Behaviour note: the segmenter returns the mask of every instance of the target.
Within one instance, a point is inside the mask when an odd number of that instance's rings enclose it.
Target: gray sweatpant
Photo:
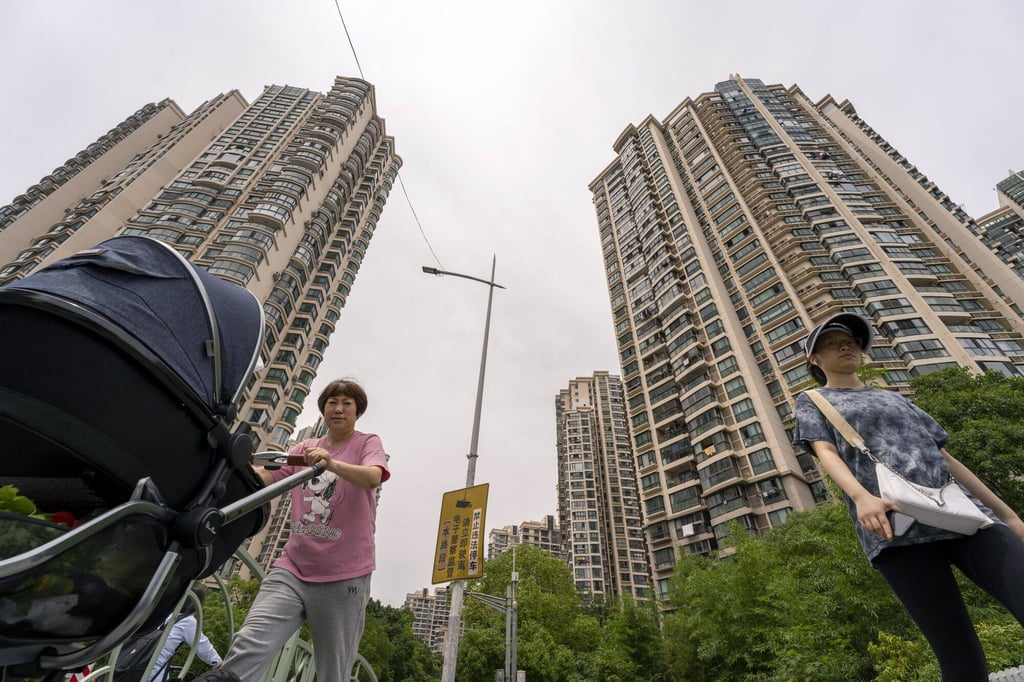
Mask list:
[[[358,649],[365,622],[365,612],[370,593],[370,574],[353,579],[322,583],[303,582],[283,569],[274,569],[264,580],[242,627],[231,644],[222,667],[235,673],[245,682],[256,682],[262,678],[272,659],[304,621],[308,621],[312,638],[318,682],[348,682]]]

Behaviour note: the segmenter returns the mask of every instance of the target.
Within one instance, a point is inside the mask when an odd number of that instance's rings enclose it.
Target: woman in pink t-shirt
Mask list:
[[[327,428],[326,436],[302,441],[288,452],[304,456],[307,465],[324,464],[324,473],[291,491],[291,532],[282,554],[265,580],[222,665],[243,680],[260,680],[272,658],[304,620],[308,621],[313,641],[317,678],[321,682],[343,682],[349,679],[363,629],[371,575],[375,567],[374,539],[377,489],[390,476],[380,437],[355,431],[355,423],[367,409],[367,396],[361,387],[351,380],[332,381],[321,393],[317,402]],[[298,468],[285,466],[275,470],[256,469],[265,484],[284,478]]]

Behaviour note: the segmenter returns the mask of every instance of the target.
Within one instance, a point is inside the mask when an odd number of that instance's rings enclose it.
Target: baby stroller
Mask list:
[[[28,516],[0,512],[0,680],[62,679],[62,670],[78,669],[111,651],[134,633],[155,629],[167,618],[193,581],[211,574],[266,521],[268,500],[320,472],[315,466],[266,488],[248,465],[253,450],[248,424],[238,422],[235,404],[256,366],[264,324],[261,304],[247,291],[193,266],[168,245],[145,237],[116,237],[0,289],[0,486],[11,484],[43,510],[67,512],[80,522],[73,529]]]

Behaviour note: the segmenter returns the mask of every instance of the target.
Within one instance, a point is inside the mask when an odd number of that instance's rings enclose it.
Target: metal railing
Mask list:
[[[314,682],[316,678],[315,661],[311,645],[300,638],[297,630],[277,654],[260,682]],[[190,650],[177,676],[183,678],[188,675],[194,662],[199,638],[202,632],[203,612],[197,598],[189,590],[171,615],[172,621],[182,609],[186,599],[192,599],[196,609],[196,640],[190,643]],[[98,666],[87,675],[78,677],[83,682],[111,682],[121,649],[120,645],[111,654],[105,665]],[[233,609],[228,588],[219,572],[212,576],[216,582],[225,607],[229,642],[235,638]],[[350,677],[351,682],[378,682],[378,678],[367,660],[358,653]],[[265,573],[248,551],[241,547],[234,552],[234,558],[247,566],[254,577],[261,582],[265,577]],[[142,679],[147,681],[171,629],[166,627],[164,633],[150,660]]]

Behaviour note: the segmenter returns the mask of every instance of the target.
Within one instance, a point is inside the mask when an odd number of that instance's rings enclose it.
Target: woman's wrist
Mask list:
[[[866,488],[860,487],[859,490],[855,490],[852,494],[848,493],[851,500],[856,504],[861,504],[874,498],[877,497],[869,492]]]
[[[1005,514],[996,514],[1003,522],[1009,526],[1020,526],[1024,527],[1024,523],[1016,513],[1011,510],[1008,510],[1009,513]]]

